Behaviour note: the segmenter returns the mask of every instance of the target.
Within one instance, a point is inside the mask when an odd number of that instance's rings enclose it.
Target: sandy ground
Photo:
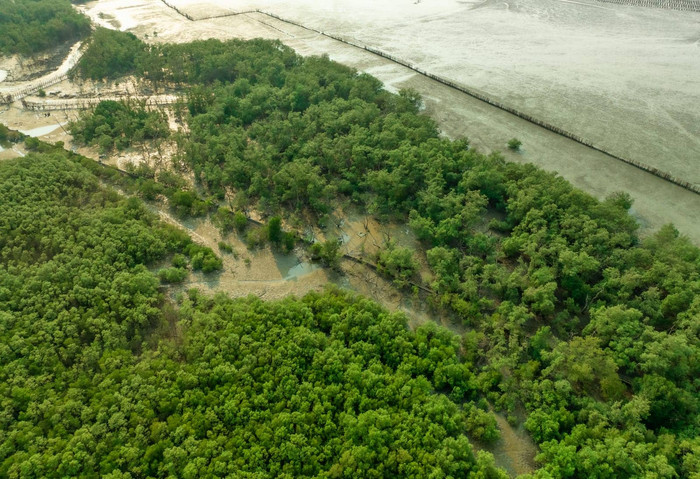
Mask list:
[[[486,445],[475,443],[476,449],[485,449],[493,454],[497,465],[505,469],[513,478],[524,474],[532,473],[536,468],[536,463],[534,459],[539,450],[537,446],[524,428],[522,423],[518,426],[512,426],[507,420],[504,414],[491,409],[490,411],[496,419],[500,433],[500,438],[492,444]]]
[[[224,260],[222,273],[212,274],[193,273],[188,281],[172,290],[174,294],[193,287],[212,294],[219,291],[225,291],[233,297],[244,297],[252,294],[267,299],[277,299],[292,295],[301,296],[311,291],[321,291],[329,284],[335,284],[343,288],[352,290],[379,302],[391,311],[401,311],[407,315],[411,328],[435,320],[457,333],[465,332],[461,326],[453,324],[446,318],[438,318],[430,312],[427,304],[419,297],[398,292],[391,282],[379,276],[371,269],[346,260],[341,262],[340,271],[331,271],[311,262],[301,247],[289,254],[276,253],[268,247],[250,250],[246,246],[243,236],[233,233],[224,235],[207,219],[180,220],[161,208],[148,206],[165,221],[185,229],[196,242],[211,248]],[[380,225],[373,220],[369,221],[369,232],[359,225],[364,223],[358,218],[344,223],[340,229],[332,228],[326,234],[336,236],[347,235],[344,251],[353,251],[367,240],[366,251],[382,246],[388,237],[397,239],[394,225]],[[228,253],[219,249],[218,244],[222,240],[233,247],[235,254]],[[357,235],[361,227],[364,234]]]

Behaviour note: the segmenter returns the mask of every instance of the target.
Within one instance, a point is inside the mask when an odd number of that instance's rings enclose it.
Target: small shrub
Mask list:
[[[175,173],[169,170],[163,170],[158,173],[158,182],[170,189],[179,190],[185,189],[187,186],[187,181]]]
[[[504,220],[493,219],[489,222],[488,226],[491,230],[503,233],[507,233],[511,231],[513,227],[508,221]]]
[[[224,207],[219,207],[217,211],[212,218],[213,223],[218,227],[222,234],[225,234],[231,231],[235,226],[234,220],[235,216],[234,212],[228,208]]]
[[[283,233],[281,225],[281,218],[277,216],[273,216],[269,221],[267,227],[268,235],[268,239],[273,243],[279,243],[283,238]]]
[[[248,219],[247,218],[241,211],[234,213],[233,224],[237,231],[242,232],[246,229],[248,223]]]
[[[231,254],[235,252],[234,251],[233,247],[229,244],[222,241],[218,243],[218,245],[219,249],[224,252]]]
[[[319,227],[320,228],[325,230],[331,223],[331,219],[329,215],[325,214],[319,218],[317,223]]]
[[[150,179],[143,179],[139,184],[138,188],[140,196],[145,199],[150,201],[154,200],[157,196],[163,192],[163,186]]]
[[[188,211],[194,203],[196,196],[193,192],[189,191],[176,191],[170,196],[170,200],[173,207],[177,209],[181,208]]]
[[[466,428],[470,436],[478,440],[488,442],[492,442],[498,439],[500,434],[495,418],[492,414],[473,406],[468,413]]]
[[[26,137],[25,140],[25,145],[28,150],[34,150],[38,149],[40,145],[40,141],[36,138],[32,137]]]
[[[416,274],[418,267],[414,258],[414,253],[411,249],[402,247],[396,247],[390,244],[387,249],[379,253],[377,264],[379,272],[393,279],[396,286],[401,287],[407,286],[411,278]]]
[[[339,243],[337,239],[331,238],[322,243],[314,243],[309,248],[309,253],[313,261],[320,261],[327,266],[334,268],[338,268],[342,255]]]
[[[205,256],[202,263],[202,273],[208,273],[216,271],[221,270],[223,266],[223,263],[221,259],[211,254],[212,255]]]
[[[4,125],[0,123],[0,142],[8,141],[9,139],[10,132],[8,128]]]
[[[255,249],[265,244],[267,240],[268,236],[267,228],[254,228],[247,231],[246,238],[245,238],[247,249]]]
[[[172,261],[172,265],[177,268],[185,268],[187,265],[187,260],[185,256],[181,254],[178,253],[173,256]]]
[[[158,276],[161,282],[166,284],[181,283],[186,277],[188,273],[186,269],[182,268],[174,267],[162,269],[158,272]]]
[[[296,237],[293,233],[287,232],[283,234],[282,242],[283,246],[285,252],[289,253],[290,252],[294,249],[296,242]]]
[[[507,419],[508,423],[512,426],[516,426],[518,424],[518,420],[516,416],[513,414],[509,414],[507,415]]]
[[[510,150],[515,151],[519,151],[521,146],[522,146],[522,142],[516,138],[512,138],[512,139],[508,141],[507,145]]]
[[[320,243],[313,243],[309,248],[309,253],[313,261],[314,260],[320,260],[321,256],[322,248],[322,244]]]
[[[182,217],[194,216],[195,217],[205,215],[210,208],[211,204],[207,201],[200,199],[195,192],[187,190],[173,191],[168,197],[172,208],[173,208],[177,216]]]
[[[197,271],[202,269],[203,264],[204,260],[204,254],[200,252],[197,252],[191,256],[191,262],[193,270]]]
[[[192,269],[196,271],[200,270],[205,273],[207,273],[222,269],[223,264],[220,258],[218,258],[210,248],[192,243],[186,247],[185,251],[191,260]]]

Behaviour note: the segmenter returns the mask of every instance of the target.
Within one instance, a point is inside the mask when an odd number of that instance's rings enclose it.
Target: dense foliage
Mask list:
[[[167,119],[160,110],[147,110],[143,103],[123,101],[102,101],[90,114],[84,114],[75,122],[71,124],[70,129],[75,139],[89,145],[99,146],[101,152],[106,153],[115,148],[122,150],[142,141],[168,137],[170,132]]]
[[[115,31],[98,26],[89,41],[89,46],[78,65],[78,71],[83,77],[98,80],[117,77],[123,75],[133,73],[136,67],[137,60],[145,50],[144,45],[131,33]]]
[[[68,0],[0,0],[0,55],[7,55],[17,53],[28,55],[37,53],[64,42],[78,40],[90,32],[90,22],[88,18],[75,11]]]
[[[600,201],[576,189],[561,178],[528,165],[507,164],[498,154],[486,156],[469,148],[468,142],[440,139],[433,121],[417,113],[420,100],[410,91],[390,96],[377,80],[319,57],[303,59],[277,42],[204,42],[182,45],[164,45],[142,50],[140,75],[156,83],[191,83],[187,91],[187,133],[180,135],[177,167],[190,170],[210,194],[271,213],[302,212],[322,218],[342,201],[355,203],[380,217],[406,220],[423,243],[425,258],[432,271],[435,306],[451,312],[472,329],[463,338],[468,358],[478,366],[477,382],[497,407],[508,411],[513,422],[519,405],[528,411],[525,425],[540,446],[540,477],[696,477],[700,472],[700,251],[671,226],[640,242],[629,210],[631,200],[622,193]],[[380,266],[404,285],[416,267],[405,250],[380,256]]]
[[[471,365],[459,360],[460,339],[432,324],[410,333],[402,316],[385,312],[375,303],[335,291],[269,304],[256,299],[234,301],[220,295],[211,300],[191,291],[176,309],[159,294],[157,278],[147,267],[179,250],[196,259],[199,252],[184,233],[160,223],[138,202],[101,187],[96,177],[63,153],[55,152],[0,163],[0,444],[0,477],[409,477],[505,477],[493,465],[491,455],[473,452],[466,435],[487,440],[497,435],[493,418],[483,411]],[[163,277],[180,280],[176,271],[186,267],[186,257],[177,253]]]

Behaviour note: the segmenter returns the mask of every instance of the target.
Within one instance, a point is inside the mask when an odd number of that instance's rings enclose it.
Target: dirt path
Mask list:
[[[538,448],[526,431],[524,430],[522,425],[518,428],[511,426],[503,415],[492,411],[496,419],[500,432],[501,436],[492,447],[488,449],[494,456],[498,465],[506,469],[511,476],[518,476],[524,474],[532,473],[536,468],[535,457],[538,452]]]

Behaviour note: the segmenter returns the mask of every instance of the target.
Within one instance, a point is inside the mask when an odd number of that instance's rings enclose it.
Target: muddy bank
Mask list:
[[[34,78],[13,82],[9,82],[5,81],[0,83],[0,100],[4,103],[16,102],[32,94],[66,80],[69,72],[73,69],[80,59],[83,52],[82,47],[83,43],[79,41],[71,45],[65,56],[61,51],[61,56],[57,57],[60,61],[56,64],[52,63],[46,71],[42,71]],[[21,64],[21,71],[27,70]]]
[[[25,57],[21,55],[14,55],[7,57],[0,57],[0,82],[5,82],[9,83],[30,81],[50,73],[56,70],[66,58],[71,50],[73,43],[67,42],[55,47],[44,53],[31,57]]]
[[[353,291],[375,300],[391,311],[400,311],[407,315],[410,327],[414,328],[428,321],[435,321],[459,335],[465,331],[464,327],[432,311],[425,297],[407,292],[398,291],[391,281],[377,274],[375,270],[348,260],[342,260],[338,270],[329,270],[310,260],[303,246],[298,246],[293,252],[286,254],[271,249],[268,245],[255,249],[248,249],[243,236],[236,233],[223,234],[207,219],[191,219],[183,220],[176,218],[162,206],[149,205],[149,209],[157,213],[162,220],[185,229],[195,242],[212,248],[223,260],[222,272],[213,274],[192,273],[186,282],[171,289],[173,295],[191,288],[196,288],[211,294],[222,291],[234,297],[244,297],[251,294],[268,299],[280,299],[290,294],[301,296],[311,291],[322,291],[329,283]],[[352,233],[355,229],[364,228],[353,221],[345,221],[342,227],[330,227],[324,234],[328,237],[339,237],[347,233],[347,240],[343,247],[344,251],[352,251],[364,243],[367,251],[383,246],[389,237],[396,241],[395,226],[390,225],[385,228],[372,219],[370,234],[357,236]],[[219,249],[219,242],[224,242],[233,248],[233,254]]]

